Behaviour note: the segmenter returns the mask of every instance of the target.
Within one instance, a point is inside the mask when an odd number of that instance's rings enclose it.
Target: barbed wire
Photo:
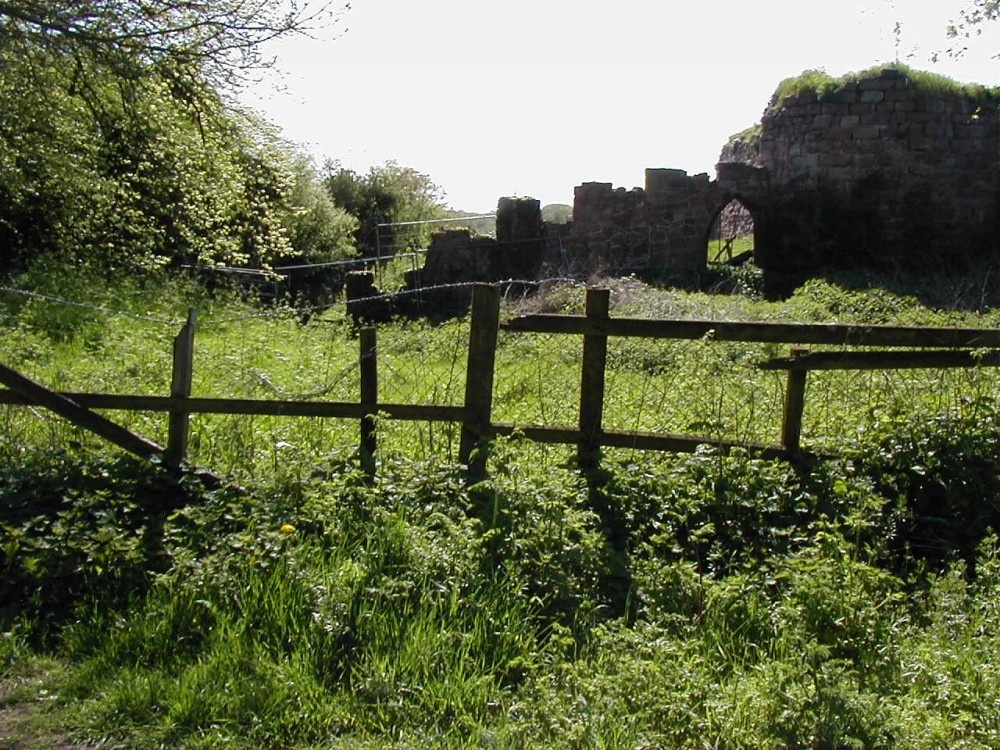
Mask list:
[[[382,300],[391,301],[429,293],[469,289],[478,284],[487,283],[497,287],[511,286],[538,287],[548,284],[563,283],[585,286],[584,282],[568,277],[550,277],[541,279],[509,279],[487,282],[466,281],[409,288],[347,300],[343,298],[321,304],[291,307],[280,303],[270,308],[240,315],[200,319],[197,325],[202,328],[256,319],[276,318],[314,314],[333,308],[350,304],[364,304]],[[186,318],[170,318],[138,313],[130,311],[7,286],[0,286],[0,292],[115,316],[163,325],[178,326],[186,324]]]
[[[180,325],[184,323],[184,319],[172,319],[162,318],[111,308],[104,306],[69,300],[54,296],[6,286],[0,286],[0,292],[8,293],[65,305],[97,312],[130,318],[147,322],[170,325]]]
[[[569,277],[551,277],[539,280],[525,279],[508,279],[486,282],[466,281],[406,288],[391,292],[381,292],[375,295],[348,299],[339,299],[335,301],[314,305],[278,308],[236,316],[206,319],[199,322],[199,326],[205,327],[273,317],[313,315],[339,306],[360,305],[381,301],[390,302],[411,297],[417,297],[430,293],[471,289],[477,285],[485,283],[499,288],[519,285],[539,287],[546,284],[565,283],[585,287],[585,283]]]

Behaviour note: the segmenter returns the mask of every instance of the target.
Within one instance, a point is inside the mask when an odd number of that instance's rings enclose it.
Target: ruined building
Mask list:
[[[440,234],[429,248],[424,268],[409,279],[413,287],[482,280],[522,279],[569,275],[584,278],[596,272],[659,274],[673,270],[696,270],[706,267],[709,238],[720,217],[731,224],[724,232],[752,231],[755,264],[771,271],[807,271],[824,266],[938,269],[944,263],[987,257],[997,250],[1000,185],[1000,127],[997,92],[945,83],[905,69],[886,68],[831,84],[825,91],[808,90],[772,99],[758,126],[730,141],[722,150],[715,179],[672,169],[646,169],[644,187],[627,190],[604,183],[586,183],[576,187],[572,221],[564,226],[542,223],[537,200],[500,200],[496,239],[474,238],[462,230]]]

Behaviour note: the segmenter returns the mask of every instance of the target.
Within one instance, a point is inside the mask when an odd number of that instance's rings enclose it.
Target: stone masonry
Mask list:
[[[938,269],[947,264],[984,258],[997,252],[1000,190],[1000,122],[996,92],[923,85],[904,70],[886,68],[846,82],[821,95],[811,91],[771,101],[757,128],[733,139],[723,148],[713,181],[706,173],[692,176],[678,169],[646,169],[644,187],[630,190],[592,181],[576,187],[572,222],[546,226],[537,200],[501,198],[498,208],[496,239],[472,237],[466,229],[438,233],[428,250],[425,266],[407,280],[411,290],[472,281],[530,280],[555,276],[636,273],[647,275],[705,268],[712,229],[720,217],[724,234],[753,231],[755,263],[766,270],[801,272],[829,266]],[[461,305],[468,289],[441,292]]]
[[[1000,165],[1000,131],[996,97],[924,91],[902,70],[884,69],[876,74],[846,83],[822,97],[811,91],[773,103],[763,115],[759,131],[752,138],[731,142],[723,151],[717,174],[724,190],[744,196],[758,223],[757,263],[765,268],[803,270],[823,265],[901,267],[935,267],[943,261],[981,257],[996,250]]]

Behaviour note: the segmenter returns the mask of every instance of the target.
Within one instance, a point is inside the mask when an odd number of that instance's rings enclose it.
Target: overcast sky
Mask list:
[[[250,91],[245,99],[281,127],[286,137],[321,160],[328,156],[359,172],[391,159],[425,173],[444,190],[452,208],[491,212],[500,196],[532,196],[546,203],[572,203],[573,187],[588,180],[641,187],[645,167],[670,167],[711,174],[727,137],[756,123],[779,81],[808,69],[822,69],[835,76],[900,59],[913,67],[935,71],[968,82],[1000,85],[1000,63],[990,53],[1000,50],[1000,23],[973,41],[965,57],[931,63],[931,56],[951,46],[945,27],[956,17],[961,0],[760,0],[756,1],[584,0],[354,0],[339,22],[314,41],[300,39],[273,48],[281,78],[272,77]]]

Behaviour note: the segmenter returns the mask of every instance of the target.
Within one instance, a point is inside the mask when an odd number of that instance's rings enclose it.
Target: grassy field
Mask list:
[[[538,748],[997,747],[1000,743],[1000,582],[996,373],[986,368],[952,372],[834,373],[810,375],[803,443],[838,457],[795,465],[706,449],[680,456],[607,450],[598,476],[581,474],[570,449],[538,446],[516,437],[493,445],[487,480],[469,487],[457,462],[457,427],[381,420],[378,474],[372,481],[357,469],[357,423],[321,419],[197,416],[192,425],[191,462],[228,478],[220,485],[193,467],[176,473],[122,456],[40,410],[0,406],[0,632],[0,749],[104,744],[132,748]],[[0,361],[58,389],[168,394],[171,345],[190,305],[198,309],[194,396],[358,399],[357,342],[341,304],[316,313],[304,325],[295,309],[260,308],[229,293],[206,294],[182,281],[106,284],[98,276],[41,271],[10,282],[3,296]],[[784,379],[754,364],[787,351],[770,345],[612,340],[609,357],[606,427],[706,434],[750,441],[777,441]],[[612,315],[747,320],[997,326],[991,277],[812,279],[782,303],[760,300],[752,268],[709,285],[744,292],[724,295],[662,289],[631,279],[612,281]],[[499,341],[494,419],[522,423],[573,424],[579,395],[579,340],[503,332]],[[467,319],[400,323],[379,328],[380,396],[386,402],[460,404],[463,395]],[[580,312],[583,288],[562,284],[504,307],[507,316],[526,310]],[[164,415],[114,416],[153,440],[165,440]]]

